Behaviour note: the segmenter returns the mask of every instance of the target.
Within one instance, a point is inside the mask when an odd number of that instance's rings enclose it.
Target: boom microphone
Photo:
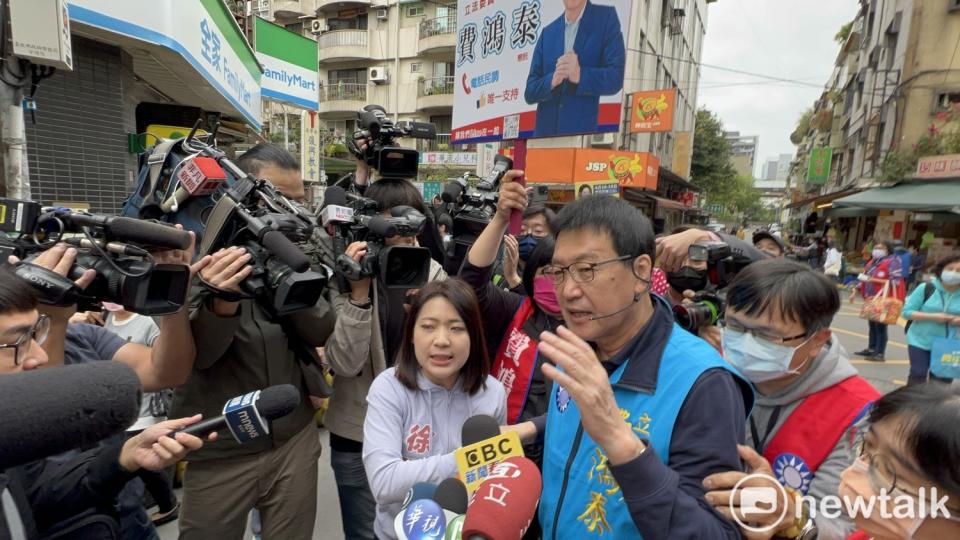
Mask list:
[[[269,434],[269,421],[285,416],[293,411],[301,401],[300,393],[293,385],[285,384],[270,387],[233,398],[225,404],[221,416],[204,420],[179,431],[205,439],[211,433],[227,428],[238,443],[245,443]]]
[[[268,230],[263,235],[260,240],[263,246],[273,253],[282,261],[288,265],[296,272],[305,272],[310,269],[310,261],[309,257],[284,235],[280,231],[274,230]]]
[[[471,540],[498,540],[508,538],[522,538],[535,515],[542,489],[542,477],[535,464],[526,457],[511,457],[494,466],[490,476],[476,491],[473,501],[466,514],[461,537]]]
[[[102,227],[109,238],[138,243],[150,247],[173,249],[187,249],[190,244],[190,234],[186,231],[177,229],[171,225],[167,225],[156,222],[124,217],[93,215],[74,212],[58,213],[56,217],[76,227]]]
[[[631,302],[622,308],[611,313],[606,314],[602,315],[598,315],[589,317],[589,320],[593,321],[608,318],[619,314],[629,309],[634,304],[640,301],[641,295],[638,293],[634,295],[632,302]]]
[[[0,469],[5,469],[92,444],[109,436],[120,433],[135,422],[138,416],[141,393],[141,383],[134,371],[127,365],[117,362],[96,362],[87,364],[34,370],[0,377]]]

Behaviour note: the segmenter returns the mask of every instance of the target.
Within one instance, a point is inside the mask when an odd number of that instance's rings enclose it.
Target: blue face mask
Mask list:
[[[809,339],[795,347],[791,347],[756,338],[751,333],[734,331],[724,328],[722,332],[722,345],[724,358],[745,377],[755,384],[767,382],[791,375],[799,374],[799,367],[791,370],[790,365],[797,350],[804,345]]]
[[[952,271],[944,270],[941,274],[941,281],[944,285],[953,286],[960,285],[960,271]]]
[[[519,238],[518,244],[519,246],[519,256],[522,261],[526,262],[538,244],[539,238],[531,235],[524,235]]]

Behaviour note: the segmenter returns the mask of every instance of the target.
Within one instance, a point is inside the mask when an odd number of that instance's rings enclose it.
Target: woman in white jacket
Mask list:
[[[823,268],[825,275],[832,278],[838,282],[842,282],[842,276],[840,276],[842,268],[842,254],[837,248],[834,240],[830,239],[827,244],[828,249],[825,256],[825,260]]]
[[[414,301],[404,327],[403,337],[395,366],[382,372],[374,381],[367,396],[368,409],[364,425],[363,462],[377,506],[374,530],[378,538],[396,538],[393,523],[408,490],[417,482],[437,483],[458,473],[453,451],[460,447],[462,424],[473,415],[492,415],[502,426],[506,421],[506,397],[502,384],[491,376],[480,312],[473,288],[458,279],[430,283],[424,287]]]

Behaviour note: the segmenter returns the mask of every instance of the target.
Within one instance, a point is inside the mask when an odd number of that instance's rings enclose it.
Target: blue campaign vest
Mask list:
[[[608,538],[641,538],[606,461],[606,456],[584,430],[572,462],[571,457],[581,424],[579,411],[575,402],[555,383],[551,391],[544,448],[543,487],[539,515],[544,540],[559,538],[580,539],[601,534]],[[724,368],[740,378],[710,346],[674,323],[660,361],[655,394],[650,394],[620,383],[620,379],[629,363],[640,358],[628,358],[610,377],[617,403],[638,437],[649,441],[664,464],[668,463],[671,438],[677,416],[690,390],[703,372],[715,368]],[[562,507],[556,516],[562,496]]]

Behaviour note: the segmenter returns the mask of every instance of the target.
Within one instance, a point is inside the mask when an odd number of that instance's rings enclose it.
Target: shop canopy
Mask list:
[[[877,209],[922,211],[931,212],[960,210],[960,181],[905,183],[890,187],[869,189],[865,191],[833,200],[834,205]]]

